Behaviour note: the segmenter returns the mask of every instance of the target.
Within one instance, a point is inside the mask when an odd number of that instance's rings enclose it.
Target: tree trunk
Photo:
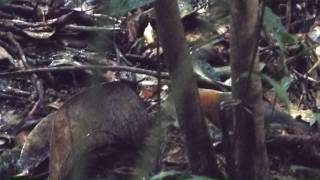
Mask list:
[[[210,141],[208,130],[199,104],[199,97],[195,75],[192,68],[192,64],[185,38],[184,32],[179,13],[177,1],[175,0],[157,0],[155,6],[160,38],[164,51],[165,58],[169,69],[170,75],[173,99],[175,104],[178,121],[184,133],[186,142],[188,156],[190,163],[192,172],[198,175],[203,175],[213,177],[222,177],[222,175],[218,168],[214,151]]]
[[[265,137],[263,113],[262,98],[262,90],[261,79],[257,74],[259,70],[257,51],[258,26],[259,0],[230,0],[232,21],[231,40],[231,58],[232,80],[232,93],[234,99],[240,99],[242,103],[242,111],[239,113],[235,128],[235,166],[236,166],[234,179],[241,180],[264,180],[268,179],[268,162],[265,144]]]

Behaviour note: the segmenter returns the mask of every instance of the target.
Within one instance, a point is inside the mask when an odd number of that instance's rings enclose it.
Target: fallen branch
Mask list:
[[[158,72],[156,71],[148,70],[140,68],[124,66],[116,66],[96,65],[84,65],[80,66],[67,66],[55,67],[35,68],[31,69],[21,70],[10,72],[6,72],[0,73],[0,78],[10,77],[15,76],[20,76],[27,75],[35,73],[38,74],[42,73],[55,72],[69,71],[86,70],[100,70],[121,71],[126,71],[136,73],[149,75],[154,76],[158,76]],[[169,73],[165,72],[161,72],[160,76],[165,79],[169,79]]]
[[[46,22],[29,22],[21,20],[15,19],[11,20],[5,19],[0,19],[0,25],[7,27],[16,26],[25,28],[26,27],[30,27],[49,26],[55,24],[62,20],[66,16],[70,14],[67,14],[62,17],[58,18],[52,19]],[[86,31],[88,32],[89,31],[115,31],[120,30],[120,27],[116,26],[104,26],[100,27],[96,26],[89,26],[75,25],[69,24],[71,25],[65,25],[64,28],[66,30]]]
[[[320,141],[318,135],[296,135],[283,134],[279,135],[274,135],[268,138],[269,140],[267,141],[268,151],[271,154],[276,154],[287,159],[291,160],[292,163],[306,166],[311,167],[319,167],[320,161]]]
[[[89,26],[73,25],[67,25],[62,29],[67,30],[83,31],[87,32],[102,31],[119,31],[120,29],[121,28],[117,26],[113,27],[115,26],[105,26],[101,27],[93,26]]]

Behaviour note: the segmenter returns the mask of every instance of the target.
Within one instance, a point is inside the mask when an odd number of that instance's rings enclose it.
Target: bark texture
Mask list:
[[[256,57],[258,28],[259,0],[230,0],[232,20],[231,50],[232,90],[233,98],[242,100],[242,111],[239,113],[235,129],[235,164],[236,168],[234,177],[238,180],[263,180],[268,179],[267,175],[268,171],[267,156],[265,144],[265,137],[262,98],[262,89],[261,80],[256,73],[259,72],[258,57]],[[249,76],[252,67],[253,69],[252,74],[249,78]],[[253,60],[255,64],[251,64]]]
[[[222,177],[222,175],[218,168],[215,156],[215,153],[211,144],[208,131],[199,103],[199,97],[195,75],[192,68],[192,64],[185,38],[184,32],[179,13],[177,1],[175,0],[157,0],[155,4],[156,13],[161,43],[164,50],[165,59],[169,69],[172,89],[173,98],[175,105],[179,123],[185,135],[187,150],[190,163],[193,173],[212,177]]]

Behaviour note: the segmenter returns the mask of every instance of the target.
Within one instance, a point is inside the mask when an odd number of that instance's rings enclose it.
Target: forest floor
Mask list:
[[[128,151],[122,147],[122,142],[115,138],[107,142],[112,142],[111,154],[107,155],[98,150],[94,150],[96,162],[89,165],[94,171],[94,177],[103,178],[125,179],[139,176],[132,164],[142,169],[143,173],[148,175],[163,172],[152,178],[175,177],[190,177],[188,160],[182,134],[170,103],[170,84],[168,72],[163,59],[162,49],[158,42],[156,22],[152,4],[130,9],[123,14],[109,13],[110,4],[92,1],[79,2],[70,0],[65,2],[56,1],[52,3],[38,0],[14,0],[0,5],[0,173],[0,180],[19,176],[34,179],[46,179],[53,167],[47,161],[54,156],[48,146],[53,144],[51,135],[46,136],[53,126],[42,123],[47,115],[51,119],[57,118],[57,114],[66,116],[63,112],[77,111],[77,106],[82,111],[87,112],[77,101],[85,104],[86,100],[76,95],[90,87],[107,82],[126,82],[143,101],[143,105],[137,105],[136,109],[143,108],[151,119],[158,122],[152,128],[144,150]],[[258,53],[260,60],[261,71],[267,78],[263,79],[264,97],[276,110],[289,114],[306,128],[296,128],[296,122],[280,122],[267,127],[267,142],[270,164],[270,172],[272,180],[320,179],[320,142],[319,138],[320,76],[320,28],[319,13],[320,2],[315,0],[266,0],[264,5],[263,24],[260,34]],[[230,19],[228,5],[224,0],[180,0],[179,5],[186,38],[189,45],[199,88],[213,89],[230,93],[231,87],[229,59],[230,43]],[[225,171],[224,151],[221,144],[221,131],[208,123],[214,147],[218,155],[218,159],[221,170]],[[123,100],[110,100],[111,109],[117,107],[117,111],[123,110],[123,115],[138,121],[142,119],[130,111],[130,102]],[[75,132],[81,125],[77,124],[73,127],[60,128],[56,133],[63,134],[68,131]],[[131,132],[135,127],[134,123],[125,128],[116,133]],[[70,140],[55,141],[57,147],[64,147]],[[69,167],[67,160],[54,164],[58,167]],[[93,112],[98,114],[100,106],[94,105]],[[136,97],[128,93],[122,93],[123,97]],[[68,146],[70,152],[81,147]],[[94,100],[97,102],[108,97],[102,96]],[[109,116],[112,111],[108,109],[105,113]],[[85,147],[90,146],[84,143],[78,146]]]

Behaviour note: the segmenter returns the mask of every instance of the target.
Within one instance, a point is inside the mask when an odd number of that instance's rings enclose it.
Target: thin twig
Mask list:
[[[309,81],[309,82],[317,84],[317,85],[320,84],[320,82],[311,77],[306,74],[303,74],[299,72],[293,68],[290,69],[299,77],[307,80]]]
[[[306,72],[309,74],[311,74],[320,64],[320,59],[317,57],[316,56],[317,62]]]
[[[44,93],[43,82],[38,76],[36,73],[32,73],[31,79],[32,79],[35,90],[36,89],[38,97],[38,103],[35,104],[33,109],[35,109],[39,107],[41,108],[43,99],[44,97]],[[27,62],[26,56],[19,42],[14,38],[12,33],[10,32],[8,32],[8,37],[12,44],[14,44],[18,50],[20,56],[24,66],[24,69],[30,69],[30,67],[28,63]]]
[[[26,69],[28,66],[25,55],[20,44],[21,43],[18,43],[11,32],[9,32],[8,31],[7,36],[9,40],[18,50],[19,55],[21,56],[21,60],[24,67]]]
[[[317,42],[316,44],[306,48],[300,52],[293,56],[288,58],[285,60],[285,64],[288,65],[293,63],[296,62],[296,61],[302,59],[298,57],[300,57],[304,55],[310,51],[320,46],[319,45]]]
[[[292,10],[292,0],[288,0],[287,2],[286,13],[286,28],[288,33],[290,30],[292,15],[291,16],[292,12],[291,14]]]

